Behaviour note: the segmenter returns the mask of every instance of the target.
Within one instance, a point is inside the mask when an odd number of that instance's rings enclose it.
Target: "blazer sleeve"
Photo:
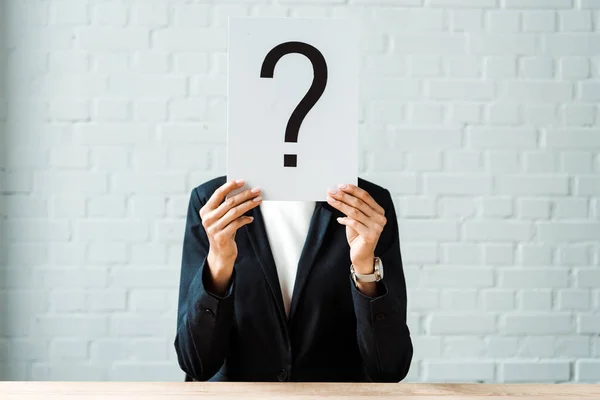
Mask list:
[[[357,323],[357,339],[365,370],[369,380],[377,382],[398,382],[405,378],[409,370],[413,354],[413,348],[409,330],[406,323],[407,307],[407,293],[401,257],[399,240],[398,223],[392,199],[389,191],[385,189],[386,199],[386,204],[382,204],[388,222],[384,228],[377,246],[375,255],[381,258],[384,270],[384,277],[378,284],[378,297],[368,297],[357,289],[352,279],[350,278],[351,289]]]
[[[190,196],[184,237],[179,294],[176,337],[174,343],[180,367],[187,374],[197,381],[205,381],[211,378],[222,366],[228,351],[228,340],[234,316],[235,269],[228,289],[223,297],[210,293],[205,286],[208,271],[207,256],[209,248],[208,238],[204,229],[199,215],[199,211],[203,204],[196,188]]]

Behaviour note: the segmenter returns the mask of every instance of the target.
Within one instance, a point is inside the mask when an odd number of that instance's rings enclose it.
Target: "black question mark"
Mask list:
[[[263,62],[260,74],[261,78],[273,78],[275,65],[285,55],[293,53],[298,53],[303,55],[311,61],[314,73],[314,78],[311,86],[305,96],[298,104],[289,119],[286,128],[284,142],[292,142],[297,143],[298,136],[301,124],[306,116],[322,95],[326,87],[328,75],[327,63],[321,52],[313,46],[306,43],[293,41],[280,44],[275,47],[268,53]],[[297,154],[284,154],[284,167],[297,167]]]

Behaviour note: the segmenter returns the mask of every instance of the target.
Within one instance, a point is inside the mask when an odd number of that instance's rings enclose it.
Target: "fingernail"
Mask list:
[[[262,200],[262,197],[259,196],[259,197],[254,198],[253,201],[258,202]]]
[[[330,189],[332,188],[328,189],[328,191],[330,194],[334,194],[338,193],[338,190],[336,189]]]
[[[336,201],[336,200],[329,196],[327,196],[327,201],[333,203]]]
[[[251,193],[258,193],[262,190],[261,189],[260,187],[256,187],[252,189],[251,188]]]
[[[243,184],[245,182],[244,179],[238,179],[234,182],[237,184]]]
[[[347,184],[339,184],[338,187],[342,189],[343,189],[347,188]]]

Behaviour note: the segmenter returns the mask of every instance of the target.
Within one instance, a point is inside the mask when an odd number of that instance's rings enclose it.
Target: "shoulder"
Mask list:
[[[369,193],[374,200],[383,207],[387,208],[391,202],[391,196],[389,191],[385,188],[374,183],[359,177],[358,180],[358,187],[364,190]]]
[[[219,187],[226,183],[226,176],[220,176],[212,179],[203,183],[196,187],[192,191],[192,197],[201,203],[205,203]]]

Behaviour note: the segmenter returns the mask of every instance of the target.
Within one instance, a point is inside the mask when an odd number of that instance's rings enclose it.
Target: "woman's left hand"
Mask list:
[[[357,272],[361,274],[372,274],[374,269],[374,252],[380,236],[386,223],[385,210],[364,190],[354,185],[339,185],[337,190],[328,190],[327,203],[347,216],[336,219],[339,223],[346,226],[346,234],[350,249],[350,258]]]

